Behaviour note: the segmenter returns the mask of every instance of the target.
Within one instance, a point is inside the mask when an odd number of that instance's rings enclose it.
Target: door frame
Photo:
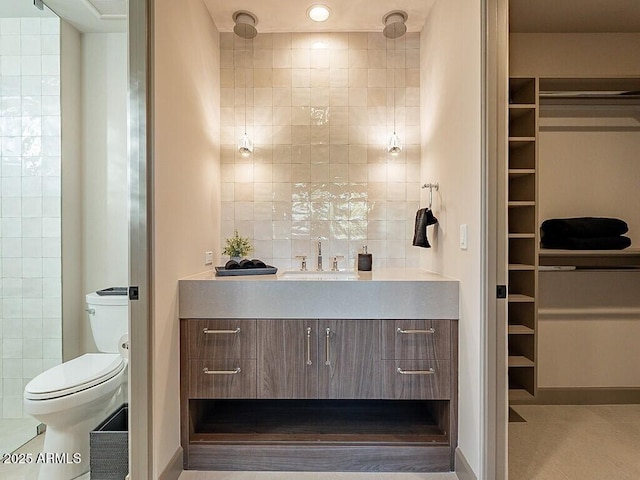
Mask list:
[[[139,300],[129,301],[129,467],[131,480],[152,480],[153,468],[152,375],[151,347],[152,337],[151,315],[152,295],[152,224],[153,186],[152,182],[153,152],[152,134],[153,128],[152,80],[152,51],[153,0],[129,0],[129,87],[128,110],[129,150],[129,277],[130,285],[139,287]]]
[[[483,349],[484,367],[483,371],[484,405],[482,411],[482,455],[481,478],[503,480],[508,479],[508,397],[507,364],[507,299],[496,299],[496,285],[506,285],[508,264],[507,247],[507,210],[506,205],[507,179],[508,57],[509,31],[508,0],[483,0],[482,42],[483,70],[482,78],[483,86],[482,130],[483,148],[483,199],[484,203],[483,236],[486,242],[483,249],[484,274],[482,281],[485,303],[483,309],[485,319]]]

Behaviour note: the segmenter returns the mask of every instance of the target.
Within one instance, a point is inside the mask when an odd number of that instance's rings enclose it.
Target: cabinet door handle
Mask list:
[[[307,357],[306,364],[308,365],[312,365],[311,354],[311,334],[312,330],[311,327],[307,327],[306,332],[306,341]]]
[[[427,370],[404,370],[398,366],[397,371],[398,374],[407,375],[432,375],[436,373],[435,369],[434,368],[430,368]]]
[[[325,351],[325,365],[329,366],[330,364],[331,366],[330,357],[330,336],[331,332],[330,328],[326,328],[326,332]]]
[[[206,366],[203,370],[203,373],[209,375],[233,375],[237,374],[241,372],[241,368],[239,367],[234,368],[236,369],[230,370],[209,370]]]
[[[239,334],[241,331],[240,327],[235,328],[237,329],[231,330],[213,330],[206,328],[203,329],[203,333],[206,334]]]
[[[434,328],[424,329],[406,329],[406,330],[399,327],[395,330],[397,334],[431,334],[429,335],[435,334],[435,330]]]

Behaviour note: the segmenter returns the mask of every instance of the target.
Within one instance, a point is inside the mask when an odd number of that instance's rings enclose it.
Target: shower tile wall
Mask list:
[[[279,34],[260,34],[249,42],[230,33],[221,33],[221,105],[222,243],[237,229],[241,235],[251,238],[256,250],[250,256],[261,258],[281,268],[299,265],[296,255],[309,255],[309,265],[313,266],[317,238],[323,238],[326,270],[331,255],[345,255],[339,267],[351,266],[361,246],[366,243],[374,257],[374,268],[414,266],[418,264],[418,249],[411,246],[415,212],[419,207],[420,186],[419,33],[410,33],[394,41],[385,39],[381,33]],[[245,118],[247,132],[254,143],[254,156],[244,159],[237,151],[237,142],[244,132]],[[388,156],[386,145],[394,126],[394,103],[396,129],[404,148],[399,157]]]
[[[61,313],[60,162],[60,90],[59,19],[5,18],[0,20],[0,174],[1,180],[0,203],[0,236],[1,240],[0,263],[1,286],[0,295],[0,369],[2,380],[0,387],[0,417],[5,418],[22,418],[22,394],[24,385],[37,374],[61,361]]]

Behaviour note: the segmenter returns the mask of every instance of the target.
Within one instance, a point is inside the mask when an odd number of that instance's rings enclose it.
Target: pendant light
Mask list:
[[[251,41],[251,47],[253,47],[252,41],[257,34],[257,30],[255,27],[258,21],[255,15],[246,11],[236,11],[232,17],[235,23],[234,29],[234,33],[241,38]],[[253,152],[253,145],[247,133],[247,91],[248,85],[247,74],[248,66],[245,70],[244,105],[244,133],[238,141],[238,152],[244,157],[249,157]],[[250,49],[249,56],[252,63],[253,48]]]
[[[395,39],[401,37],[406,31],[406,24],[407,16],[406,12],[397,10],[387,13],[382,20],[384,25],[383,34],[387,40],[388,46],[388,39],[394,40],[394,61],[396,48]],[[393,112],[393,132],[388,140],[387,148],[390,155],[397,156],[401,153],[402,149],[401,142],[396,130],[396,112],[395,89],[395,69],[393,64],[392,69]]]

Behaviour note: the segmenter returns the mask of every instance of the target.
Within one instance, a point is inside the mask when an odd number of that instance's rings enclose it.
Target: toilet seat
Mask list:
[[[23,398],[33,400],[45,400],[63,397],[105,382],[116,375],[125,368],[125,362],[121,354],[89,353],[58,365],[38,375],[26,385]]]

